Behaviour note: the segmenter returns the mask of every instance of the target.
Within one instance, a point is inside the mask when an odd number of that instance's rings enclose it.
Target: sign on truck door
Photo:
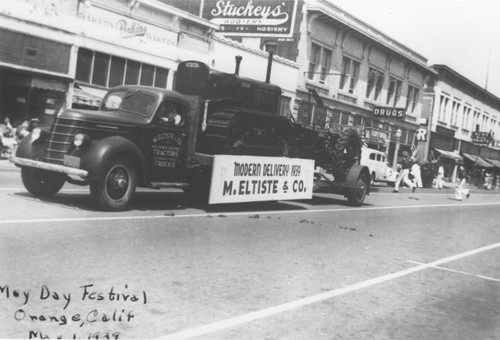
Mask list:
[[[188,134],[188,129],[185,110],[182,105],[172,100],[168,100],[161,103],[158,108],[154,118],[152,124],[146,133],[147,151],[147,156],[151,165],[152,177],[152,181],[159,182],[177,180],[181,179],[183,175],[183,170],[185,163],[185,158]]]

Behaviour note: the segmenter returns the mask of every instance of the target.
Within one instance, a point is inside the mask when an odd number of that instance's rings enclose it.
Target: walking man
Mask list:
[[[469,189],[465,187],[467,183],[467,175],[465,169],[462,164],[461,166],[460,164],[458,171],[458,176],[459,182],[457,186],[456,184],[455,191],[455,198],[460,201],[464,200],[463,199],[464,194],[466,198],[470,198],[470,193]]]
[[[399,187],[402,181],[405,184],[410,188],[412,189],[412,192],[415,192],[416,185],[409,178],[410,170],[412,166],[412,162],[411,162],[409,153],[407,151],[403,151],[403,158],[401,163],[402,167],[402,168],[396,180],[395,185],[393,192],[399,192]]]

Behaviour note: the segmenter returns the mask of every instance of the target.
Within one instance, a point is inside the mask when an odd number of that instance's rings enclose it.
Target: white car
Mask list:
[[[368,167],[370,172],[371,179],[371,183],[378,182],[394,182],[397,174],[392,168],[388,166],[386,157],[385,153],[378,150],[365,147],[362,147],[361,158],[360,164]]]

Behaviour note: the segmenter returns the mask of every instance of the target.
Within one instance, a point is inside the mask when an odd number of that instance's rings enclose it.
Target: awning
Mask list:
[[[495,167],[500,169],[500,161],[498,160],[486,159],[486,161],[490,163]]]
[[[448,151],[435,148],[433,149],[438,152],[441,156],[441,157],[454,160],[459,163],[463,162],[463,157],[462,157],[456,153],[449,151]]]
[[[493,166],[494,165],[490,163],[485,160],[479,156],[477,155],[473,155],[466,153],[462,153],[464,157],[471,161],[476,165],[480,167],[487,168],[492,168]]]
[[[60,81],[53,79],[48,79],[30,75],[16,74],[8,77],[8,81],[10,85],[15,86],[30,87],[37,88],[54,91],[66,92],[67,86],[66,84]]]
[[[76,84],[74,88],[73,103],[91,106],[98,107],[107,91],[93,88]]]

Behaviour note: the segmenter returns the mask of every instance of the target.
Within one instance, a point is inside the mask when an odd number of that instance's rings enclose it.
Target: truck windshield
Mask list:
[[[155,96],[146,92],[141,91],[139,88],[133,91],[119,91],[108,93],[102,104],[101,111],[125,111],[145,117],[151,117],[154,111],[157,101]]]

